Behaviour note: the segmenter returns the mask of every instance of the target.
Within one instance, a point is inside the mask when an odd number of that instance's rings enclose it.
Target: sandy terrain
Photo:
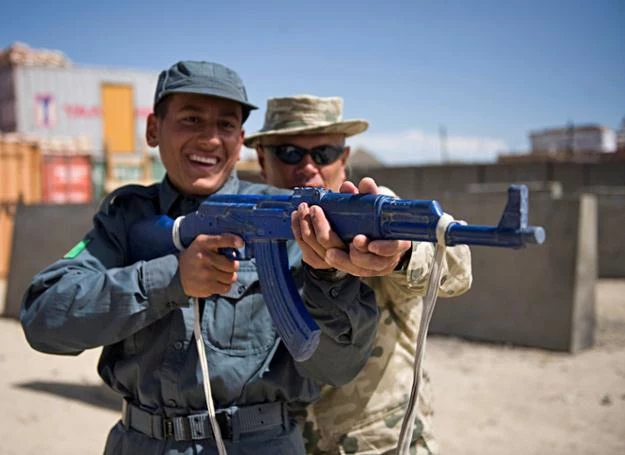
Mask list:
[[[575,355],[470,342],[446,337],[430,337],[428,343],[428,366],[432,379],[436,410],[435,427],[443,452],[448,455],[581,454],[625,455],[625,280],[601,281],[597,289],[597,342],[594,348]],[[69,358],[40,354],[28,348],[17,320],[0,319],[0,454],[40,454],[57,455],[101,453],[107,432],[118,417],[119,400],[102,386],[95,371],[98,351],[87,352],[76,358]]]

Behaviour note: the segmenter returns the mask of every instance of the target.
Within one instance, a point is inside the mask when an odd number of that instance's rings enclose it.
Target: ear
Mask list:
[[[245,132],[242,128],[241,130],[239,140],[238,148],[236,157],[236,161],[240,161],[241,159],[241,151],[244,145],[244,140]]]
[[[159,123],[158,119],[153,112],[148,115],[146,126],[146,141],[149,146],[154,148],[159,145],[158,139]]]
[[[348,175],[350,170],[348,165],[347,162],[351,150],[349,146],[345,146],[344,148],[344,152],[340,159],[341,164],[342,180],[344,181],[348,179]]]
[[[343,165],[344,167],[350,154],[351,149],[350,148],[349,146],[345,146],[344,148],[344,152],[340,159]]]
[[[265,167],[266,162],[266,158],[264,150],[263,150],[261,145],[256,145],[255,148],[257,155],[258,161],[260,168],[260,175],[262,179],[262,180],[266,182],[267,178]]]

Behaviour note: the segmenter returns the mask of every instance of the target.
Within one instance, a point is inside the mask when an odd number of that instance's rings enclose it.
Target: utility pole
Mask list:
[[[569,120],[566,131],[567,131],[566,146],[566,152],[570,160],[574,156],[575,152],[575,127],[573,121]]]

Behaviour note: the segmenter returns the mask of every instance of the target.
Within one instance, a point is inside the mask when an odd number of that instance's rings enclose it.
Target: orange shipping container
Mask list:
[[[93,198],[92,189],[92,165],[90,156],[86,155],[44,155],[43,160],[43,202],[59,204],[68,203],[91,203]]]
[[[15,209],[15,204],[0,204],[0,280],[4,280],[8,275],[10,255],[11,255],[13,232],[13,217]],[[0,315],[3,314],[3,309],[0,303]],[[0,297],[0,302],[2,301],[2,297]]]

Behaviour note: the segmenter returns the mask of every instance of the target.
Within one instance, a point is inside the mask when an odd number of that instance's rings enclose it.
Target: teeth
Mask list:
[[[205,164],[213,165],[217,163],[217,159],[213,157],[205,157],[198,155],[194,154],[190,156],[190,160],[192,161],[199,162]]]

